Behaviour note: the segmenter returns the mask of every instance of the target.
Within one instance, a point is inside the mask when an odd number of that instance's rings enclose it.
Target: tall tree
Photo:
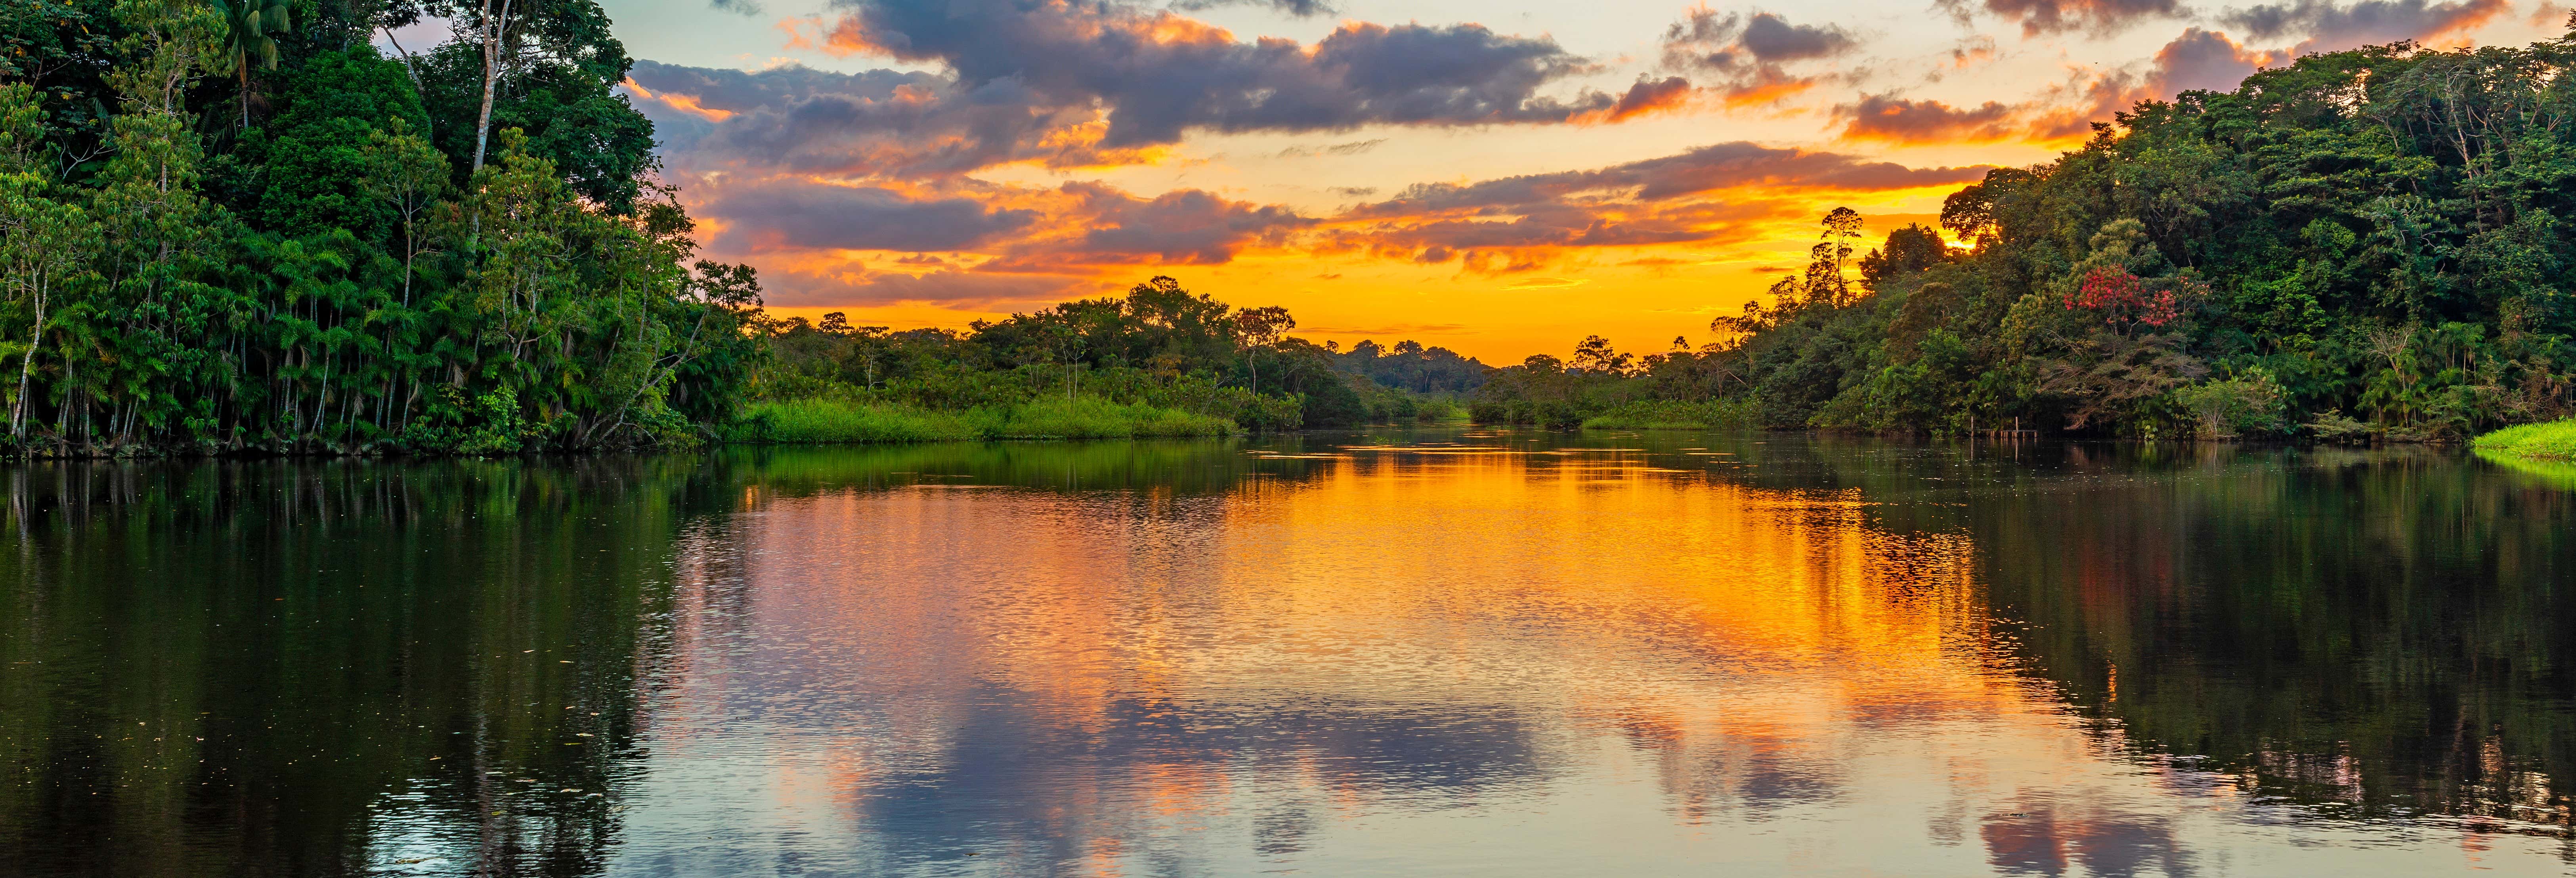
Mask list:
[[[279,62],[278,36],[292,31],[291,0],[212,0],[214,8],[225,19],[226,31],[224,53],[232,62],[238,80],[241,127],[247,129],[249,122],[250,87],[249,72],[254,55],[263,69],[277,69]]]
[[[1251,386],[1255,393],[1259,392],[1258,352],[1275,346],[1284,338],[1287,331],[1296,328],[1296,322],[1285,308],[1277,306],[1240,309],[1234,314],[1233,319],[1237,333],[1245,347],[1247,363],[1250,372]]]

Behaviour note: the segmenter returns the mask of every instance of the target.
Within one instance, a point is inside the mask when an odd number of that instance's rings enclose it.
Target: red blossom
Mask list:
[[[2077,291],[2065,299],[2067,309],[2081,308],[2105,313],[2105,322],[2112,326],[2139,325],[2160,328],[2180,318],[2180,300],[2171,284],[2159,283],[2151,290],[2149,283],[2121,268],[2104,267],[2094,269],[2083,278]]]

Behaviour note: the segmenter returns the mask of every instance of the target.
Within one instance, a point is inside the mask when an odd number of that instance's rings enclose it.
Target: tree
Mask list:
[[[20,353],[21,369],[10,417],[13,438],[23,442],[35,361],[40,353],[47,328],[48,309],[55,293],[67,280],[85,273],[85,263],[95,256],[99,244],[96,226],[79,205],[50,197],[51,182],[26,144],[42,142],[43,133],[31,87],[25,84],[0,85],[0,284],[12,300],[26,303],[31,312],[29,341]]]
[[[1577,345],[1572,363],[1575,369],[1596,374],[1612,376],[1624,376],[1629,372],[1633,363],[1633,355],[1616,352],[1606,339],[1598,335],[1591,335]]]
[[[1953,259],[1951,250],[1935,229],[1917,224],[1911,224],[1890,232],[1882,249],[1873,249],[1858,262],[1865,286],[1874,291],[1887,281],[1911,275]]]
[[[1241,309],[1232,316],[1236,333],[1244,347],[1251,380],[1251,389],[1258,394],[1259,386],[1257,354],[1261,351],[1277,345],[1288,331],[1296,327],[1297,323],[1285,308],[1277,306]]]
[[[423,227],[429,210],[445,195],[450,167],[444,155],[436,151],[424,137],[410,133],[408,122],[399,116],[390,118],[385,128],[370,131],[365,156],[364,192],[388,206],[400,220],[402,241],[402,265],[401,302],[407,307],[411,304],[416,258],[428,249]]]
[[[233,62],[240,90],[241,126],[246,130],[249,124],[249,100],[251,91],[248,76],[253,54],[258,56],[261,68],[274,70],[278,67],[279,49],[276,37],[292,31],[291,0],[210,0],[225,21],[226,33],[223,51]]]
[[[1853,245],[1862,235],[1863,221],[1860,215],[1849,207],[1836,207],[1821,220],[1820,242],[1811,249],[1811,261],[1805,277],[1806,298],[1834,307],[1841,307],[1850,303],[1853,299],[1843,265],[1856,251]]]

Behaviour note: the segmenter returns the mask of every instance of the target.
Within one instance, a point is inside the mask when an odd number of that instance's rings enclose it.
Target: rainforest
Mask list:
[[[2568,414],[2575,325],[2568,216],[2576,208],[2575,41],[2437,51],[2403,43],[2306,56],[2221,91],[2140,103],[2049,164],[1996,170],[1947,198],[1937,228],[1910,224],[1878,235],[1848,207],[1826,213],[1809,264],[1784,271],[1765,301],[1715,320],[1704,343],[1624,353],[1600,337],[1498,369],[1439,347],[1314,344],[1281,307],[1234,307],[1171,278],[961,329],[903,330],[768,315],[753,268],[698,258],[695,223],[657,171],[653,126],[619,89],[632,63],[596,2],[557,2],[512,10],[456,1],[41,0],[0,11],[0,335],[10,447],[19,454],[468,453],[686,446],[712,441],[860,441],[1207,434],[1413,420],[1642,427],[1736,426],[1962,435],[2002,431],[2130,438],[2447,439]],[[374,36],[426,16],[449,20],[461,36],[417,52],[379,50]]]
[[[2129,438],[2289,438],[2328,441],[2459,439],[2502,425],[2565,417],[2571,406],[2569,333],[2576,330],[2576,226],[2576,80],[2566,76],[2576,44],[2567,38],[2525,46],[2434,51],[2403,44],[2308,56],[2247,78],[2234,92],[2195,91],[2139,104],[2048,165],[1998,169],[1946,199],[1938,229],[1909,224],[1863,253],[1866,219],[1844,208],[1825,215],[1810,264],[1777,280],[1771,299],[1712,322],[1717,342],[1634,356],[1588,338],[1569,361],[1542,355],[1501,371],[1479,394],[1480,418],[1563,425],[1720,399],[1734,405],[1704,410],[1759,426],[1959,435],[2005,431]]]

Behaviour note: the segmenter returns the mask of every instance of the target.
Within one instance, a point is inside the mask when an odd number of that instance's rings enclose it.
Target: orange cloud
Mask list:
[[[1610,108],[1581,115],[1577,121],[1588,123],[1613,123],[1644,115],[1678,110],[1686,105],[1693,91],[1688,80],[1678,75],[1659,80],[1642,77]]]
[[[714,122],[721,122],[735,115],[730,111],[702,107],[694,96],[683,94],[657,94],[638,84],[633,79],[627,79],[620,84],[635,97],[660,104],[674,110]]]
[[[1958,108],[1941,101],[1901,99],[1885,95],[1864,95],[1857,103],[1836,107],[1836,113],[1847,121],[1841,135],[1848,140],[1880,141],[1899,144],[1990,143],[2028,139],[2032,133],[2023,109],[1992,101],[1973,108]]]
[[[1843,139],[1911,145],[2006,142],[2061,147],[2089,139],[2096,124],[2105,123],[2144,100],[2168,99],[2186,90],[2233,90],[2245,77],[2261,69],[2290,63],[2291,52],[2251,50],[2222,33],[2191,27],[2159,49],[2142,73],[2075,70],[2072,77],[2033,100],[2012,104],[1989,100],[1973,107],[1956,106],[1936,99],[1910,99],[1887,95],[1864,95],[1857,101],[1834,108],[1845,124],[1839,133]]]
[[[2432,42],[2464,34],[2512,11],[2511,0],[2464,0],[2436,3],[2429,0],[2360,0],[2345,6],[2323,0],[2298,0],[2231,11],[2220,19],[2245,31],[2250,38],[2266,40],[2291,35],[2304,37],[2293,50],[2300,54],[2331,51],[2401,41]]]

